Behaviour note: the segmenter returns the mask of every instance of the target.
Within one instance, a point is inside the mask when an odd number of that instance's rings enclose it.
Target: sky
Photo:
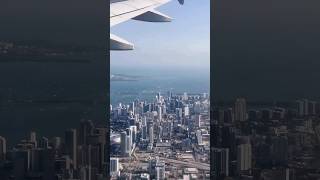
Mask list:
[[[174,0],[156,9],[175,19],[169,23],[150,23],[131,20],[115,26],[110,29],[112,33],[127,40],[135,44],[135,50],[131,51],[111,52],[111,71],[116,71],[119,69],[153,68],[164,69],[178,69],[176,68],[199,70],[209,72],[210,58],[210,0],[186,0],[184,5],[180,6],[178,1]]]

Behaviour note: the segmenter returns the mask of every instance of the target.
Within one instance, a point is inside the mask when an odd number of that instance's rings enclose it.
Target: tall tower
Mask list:
[[[229,176],[229,149],[227,148],[214,148],[213,153],[213,169],[215,178],[220,179],[220,178],[225,176]]]
[[[149,141],[152,145],[154,142],[154,135],[153,126],[150,126],[149,131]]]
[[[247,119],[247,111],[246,100],[243,98],[240,98],[236,99],[235,105],[235,109],[234,113],[235,117],[235,121],[241,121],[239,122],[246,121]]]
[[[203,144],[202,135],[202,134],[201,130],[198,130],[197,129],[196,134],[198,145],[202,145]]]
[[[241,144],[237,146],[237,168],[239,175],[242,171],[246,171],[251,170],[252,164],[252,153],[251,144],[247,143],[245,144]]]
[[[120,143],[121,152],[122,156],[126,156],[126,151],[127,153],[126,149],[127,151],[127,134],[124,130],[123,133],[122,131],[120,135],[121,145]]]
[[[135,113],[135,102],[132,102],[130,106],[130,110],[131,110],[134,116]]]
[[[65,140],[66,154],[69,155],[72,160],[73,164],[73,168],[76,169],[77,167],[77,142],[76,129],[70,129],[65,132]]]
[[[4,137],[0,136],[0,162],[4,160],[5,160],[7,147],[6,146],[6,139]]]
[[[120,168],[119,163],[119,158],[111,157],[110,160],[110,174],[114,176],[119,176],[119,166]]]
[[[160,123],[162,120],[162,106],[159,105],[158,108],[158,117]]]
[[[36,149],[37,147],[37,143],[36,132],[32,131],[30,133],[29,141],[33,143],[35,147]]]
[[[88,136],[93,134],[94,126],[92,121],[90,120],[82,120],[80,124],[79,141],[79,145],[86,145],[87,143],[87,138]]]
[[[137,126],[133,125],[135,126],[130,126],[130,129],[132,134],[131,139],[132,137],[132,144],[133,146],[136,142],[137,136]]]

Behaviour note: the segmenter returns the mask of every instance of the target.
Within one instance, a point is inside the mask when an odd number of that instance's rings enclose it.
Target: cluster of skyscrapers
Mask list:
[[[10,179],[20,180],[21,179],[43,180],[103,180],[107,179],[106,147],[106,135],[107,129],[103,128],[95,127],[91,121],[81,121],[79,129],[66,129],[64,138],[58,137],[49,138],[45,137],[37,136],[36,132],[30,132],[29,137],[21,141],[12,148],[8,148],[6,140],[4,137],[0,137],[0,178],[5,180]]]
[[[214,178],[218,180],[223,179],[252,179],[275,180],[316,179],[320,176],[318,158],[319,148],[318,144],[320,132],[320,107],[318,102],[305,99],[298,100],[294,102],[284,102],[278,103],[258,102],[248,103],[245,98],[237,98],[233,104],[227,103],[219,103],[214,106],[213,114],[212,145],[211,170]]]
[[[166,179],[208,179],[210,171],[209,159],[210,147],[209,143],[210,139],[210,122],[209,113],[210,103],[208,94],[200,94],[189,95],[185,93],[178,95],[168,92],[166,96],[157,93],[155,100],[151,102],[136,100],[128,105],[120,104],[116,106],[111,106],[111,152],[110,169],[113,179],[155,179],[159,180]]]

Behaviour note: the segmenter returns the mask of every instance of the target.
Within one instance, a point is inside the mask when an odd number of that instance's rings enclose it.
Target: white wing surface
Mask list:
[[[149,22],[170,22],[172,19],[168,16],[154,9],[164,4],[169,2],[171,0],[110,0],[110,27],[111,27],[131,19]],[[134,48],[133,44],[115,35],[110,34],[110,50],[131,50]],[[180,4],[183,4],[183,0],[179,0]]]

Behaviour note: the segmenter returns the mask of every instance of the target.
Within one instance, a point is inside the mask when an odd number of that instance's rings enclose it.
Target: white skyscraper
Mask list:
[[[190,113],[189,112],[189,108],[190,107],[186,106],[184,108],[184,114],[185,118],[187,115],[188,117]]]
[[[133,146],[136,142],[137,130],[137,126],[130,126],[130,129],[132,134],[131,138],[132,136],[132,141],[133,145],[132,143]]]
[[[162,106],[158,106],[158,114],[159,120],[161,123],[162,119]]]

